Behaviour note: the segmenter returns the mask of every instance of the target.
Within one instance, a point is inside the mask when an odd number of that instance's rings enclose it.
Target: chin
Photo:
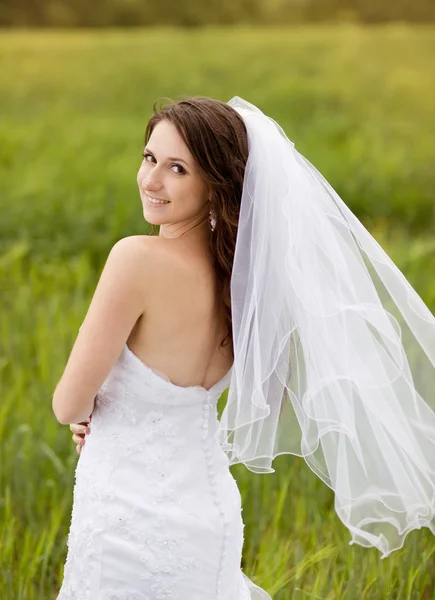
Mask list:
[[[145,220],[148,224],[153,225],[159,226],[163,224],[164,223],[155,218],[150,217],[149,213],[148,216],[146,212],[144,209],[143,214],[144,222]]]

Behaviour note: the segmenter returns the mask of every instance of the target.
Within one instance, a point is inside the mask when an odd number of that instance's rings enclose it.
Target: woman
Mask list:
[[[53,400],[54,411],[60,423],[71,423],[75,443],[90,414],[89,435],[78,463],[65,579],[59,598],[117,598],[251,600],[271,598],[240,571],[243,536],[240,495],[228,468],[239,461],[255,472],[271,472],[274,457],[282,453],[299,454],[334,491],[337,514],[352,534],[352,543],[376,547],[386,556],[401,546],[410,530],[427,526],[435,534],[435,413],[426,401],[435,399],[435,318],[392,261],[314,167],[299,154],[278,125],[251,104],[235,96],[228,104],[199,97],[169,105],[153,116],[146,132],[146,146],[138,180],[146,220],[161,225],[159,237],[136,236],[119,241],[112,250]],[[219,421],[216,412],[217,399],[229,384],[228,398]]]
[[[204,97],[170,105],[154,115],[146,129],[144,155],[137,178],[145,220],[160,227],[159,236],[133,236],[120,240],[111,250],[87,314],[53,398],[53,409],[60,423],[71,424],[72,432],[92,413],[88,439],[77,466],[73,510],[64,580],[59,599],[175,599],[192,600],[249,598],[248,585],[257,598],[270,598],[240,573],[243,532],[239,490],[228,468],[228,459],[215,436],[218,426],[216,403],[229,382],[233,360],[229,284],[245,165],[248,153],[246,132],[242,118],[227,104]]]

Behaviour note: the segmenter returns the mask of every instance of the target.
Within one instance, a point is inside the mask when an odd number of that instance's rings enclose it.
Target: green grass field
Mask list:
[[[68,426],[59,426],[51,410],[51,397],[88,306],[101,268],[113,243],[123,236],[151,232],[143,217],[135,178],[140,159],[144,130],[155,98],[200,94],[227,101],[235,94],[251,101],[279,122],[299,149],[321,171],[397,263],[431,310],[435,311],[435,102],[435,28],[398,26],[367,28],[332,26],[269,30],[244,28],[182,31],[175,29],[85,32],[3,32],[0,36],[0,390],[0,600],[43,600],[55,598],[60,586],[71,514],[73,474],[78,459]],[[377,550],[348,545],[350,536],[334,512],[332,491],[314,476],[302,459],[286,455],[275,460],[273,475],[255,475],[239,465],[232,468],[244,499],[245,540],[243,570],[278,600],[391,600],[435,599],[435,540],[427,529],[409,534],[403,549],[382,561]]]

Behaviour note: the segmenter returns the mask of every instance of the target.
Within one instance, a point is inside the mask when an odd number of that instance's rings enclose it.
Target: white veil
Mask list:
[[[245,174],[231,283],[234,359],[227,402],[221,417],[220,441],[232,464],[241,463],[254,472],[273,472],[272,461],[278,454],[289,453],[303,457],[314,472],[335,491],[335,507],[339,517],[351,532],[351,543],[377,547],[384,557],[402,545],[407,532],[426,525],[435,533],[435,318],[398,268],[323,177],[295,148],[279,125],[253,105],[236,96],[227,103],[243,117],[248,132],[249,154]]]

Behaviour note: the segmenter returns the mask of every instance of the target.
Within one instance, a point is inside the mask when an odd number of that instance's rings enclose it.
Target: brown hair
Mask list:
[[[194,96],[167,105],[157,110],[156,105],[161,99],[154,102],[153,107],[154,114],[146,126],[145,146],[158,122],[165,120],[174,125],[197,163],[208,185],[211,196],[211,214],[215,222],[214,229],[210,229],[210,250],[213,258],[215,272],[221,286],[227,321],[228,333],[219,346],[224,346],[228,337],[231,342],[233,356],[232,322],[230,284],[236,241],[245,167],[248,157],[248,144],[246,127],[239,113],[226,103],[206,97]],[[152,227],[153,235],[158,234],[154,223]]]

